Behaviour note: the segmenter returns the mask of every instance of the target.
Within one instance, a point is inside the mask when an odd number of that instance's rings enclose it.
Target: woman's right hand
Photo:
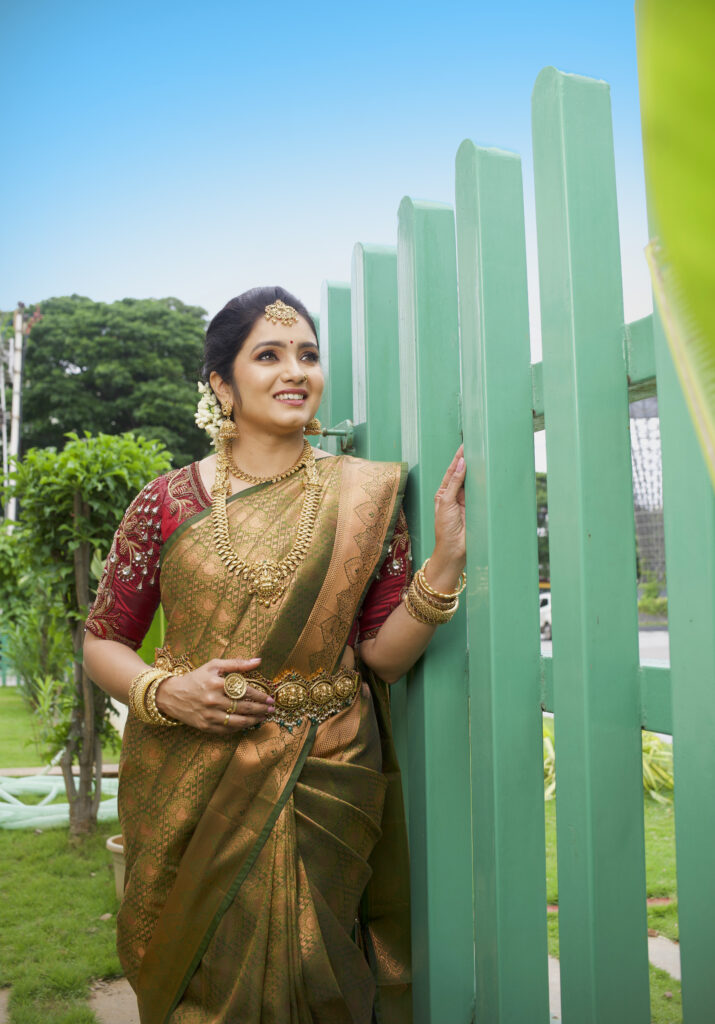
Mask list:
[[[224,736],[231,735],[264,722],[266,717],[276,709],[274,699],[258,689],[249,685],[244,697],[239,700],[231,700],[224,691],[224,677],[233,672],[246,673],[256,669],[260,664],[261,658],[247,659],[214,659],[187,674],[170,677],[160,684],[156,693],[156,705],[163,714],[202,731]],[[226,715],[231,712],[227,721]]]

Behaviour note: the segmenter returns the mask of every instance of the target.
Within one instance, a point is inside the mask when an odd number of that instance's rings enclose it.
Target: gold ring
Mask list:
[[[226,712],[225,718],[223,724],[224,728],[228,726],[231,714],[230,710]]]
[[[229,708],[228,713],[231,714],[235,714],[237,710],[237,701],[233,700]]]
[[[248,679],[240,673],[235,672],[225,676],[224,681],[224,691],[227,697],[235,700],[239,700],[243,698],[247,690],[248,684]]]

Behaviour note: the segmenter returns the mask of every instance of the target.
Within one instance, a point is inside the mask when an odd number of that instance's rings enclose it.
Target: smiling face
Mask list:
[[[311,327],[300,315],[294,325],[274,324],[262,317],[255,322],[233,363],[233,389],[216,374],[212,373],[210,383],[221,400],[230,397],[234,403],[233,417],[239,427],[251,427],[274,433],[286,435],[301,430],[316,413],[321,401],[324,382],[317,343]]]

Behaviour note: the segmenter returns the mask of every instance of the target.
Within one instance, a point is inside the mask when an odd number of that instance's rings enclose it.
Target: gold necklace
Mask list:
[[[312,452],[312,447],[309,442],[305,439],[301,453],[298,459],[289,469],[278,475],[262,477],[250,474],[240,468],[236,463],[233,457],[231,449],[227,446],[225,450],[228,458],[230,471],[233,476],[246,482],[253,484],[273,483],[285,479],[296,472],[305,465]]]
[[[267,559],[257,563],[252,563],[240,558],[234,549],[230,540],[226,501],[230,491],[229,454],[222,444],[218,450],[215,481],[212,490],[211,515],[216,549],[225,567],[247,583],[249,594],[256,596],[259,602],[267,608],[283,595],[289,584],[291,576],[305,557],[309,548],[320,504],[322,488],[317,471],[312,447],[306,442],[308,449],[300,459],[306,470],[305,491],[295,542],[287,555],[278,562]],[[288,473],[295,472],[299,467],[292,467]]]

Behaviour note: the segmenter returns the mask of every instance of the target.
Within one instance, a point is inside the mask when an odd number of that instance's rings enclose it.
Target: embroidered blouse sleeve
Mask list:
[[[141,644],[160,602],[159,573],[159,558],[162,541],[162,511],[167,489],[167,477],[161,477],[144,487],[128,508],[116,532],[97,591],[97,595],[86,622],[86,629],[101,638],[119,641],[136,650]]]
[[[404,510],[400,509],[392,539],[385,559],[367,593],[361,609],[353,625],[348,643],[352,646],[361,641],[374,638],[385,620],[400,602],[412,576],[410,541]]]

